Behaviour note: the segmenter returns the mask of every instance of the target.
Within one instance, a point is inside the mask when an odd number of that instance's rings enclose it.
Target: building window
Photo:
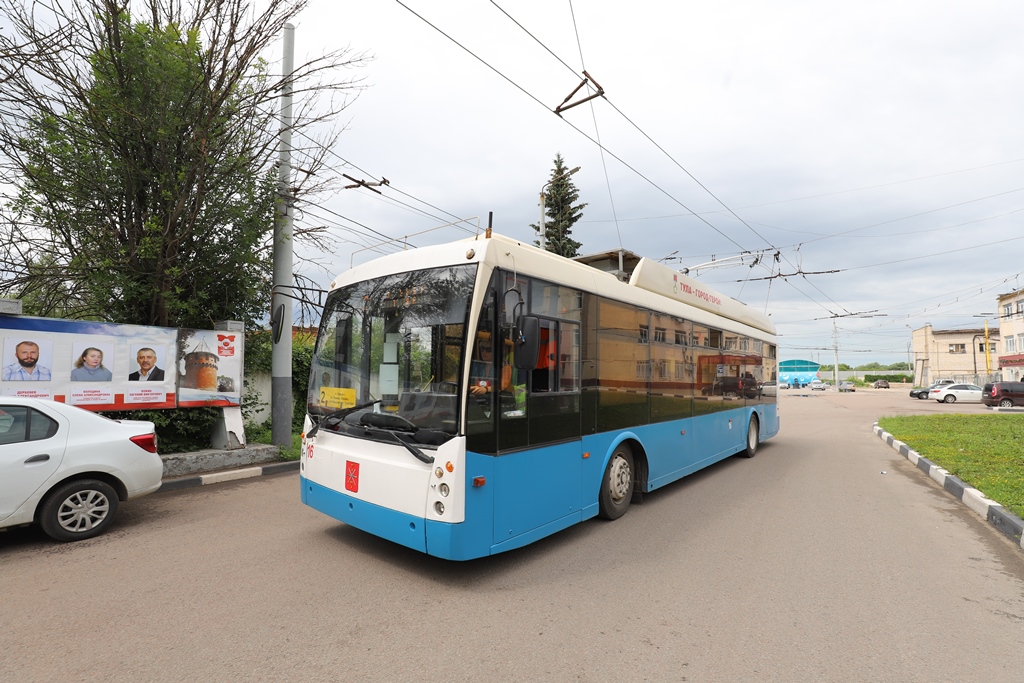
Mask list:
[[[966,353],[966,344],[949,344],[949,353],[954,354],[962,354]]]
[[[636,361],[636,378],[639,380],[650,380],[651,375],[650,370],[650,361]]]
[[[1004,304],[1003,309],[1003,318],[1007,319],[1011,318],[1013,309],[1013,305],[1008,303],[1009,304]]]
[[[649,344],[649,326],[644,325],[639,327],[639,344]]]
[[[668,380],[668,366],[666,360],[656,360],[652,361],[653,365],[653,379],[660,380]]]
[[[989,353],[996,353],[997,350],[995,342],[989,342]],[[984,342],[978,342],[978,353],[984,353],[986,351]]]
[[[1017,305],[1017,317],[1024,317],[1024,300],[1017,302],[1016,307]]]
[[[1009,354],[1015,353],[1015,340],[1013,336],[1009,336],[1004,340],[1005,352]]]
[[[1018,352],[1024,352],[1024,334],[1019,334],[1017,338],[1017,344]]]
[[[654,339],[655,343],[666,343],[666,328],[655,328],[655,332]]]
[[[674,375],[676,380],[688,379],[691,374],[689,370],[689,364],[683,361],[675,361],[674,366]]]
[[[675,345],[687,345],[687,336],[685,331],[676,330],[674,334],[675,336]]]

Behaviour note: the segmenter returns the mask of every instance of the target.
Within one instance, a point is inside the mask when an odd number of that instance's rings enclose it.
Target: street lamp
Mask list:
[[[568,171],[553,177],[542,186],[540,193],[540,221],[539,225],[540,231],[539,244],[541,249],[546,249],[545,239],[546,235],[545,220],[545,190],[551,183],[568,177],[580,170],[579,165]]]

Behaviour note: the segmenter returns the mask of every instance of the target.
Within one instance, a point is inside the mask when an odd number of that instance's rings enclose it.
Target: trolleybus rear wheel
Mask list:
[[[603,479],[599,499],[599,513],[602,518],[612,520],[617,519],[623,515],[629,506],[633,493],[635,472],[633,455],[628,445],[620,444],[616,448],[609,461]]]
[[[748,424],[746,445],[743,454],[746,458],[751,458],[755,456],[759,445],[759,424],[757,416],[752,416]]]

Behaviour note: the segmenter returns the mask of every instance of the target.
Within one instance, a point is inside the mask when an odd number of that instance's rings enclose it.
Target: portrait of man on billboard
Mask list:
[[[5,352],[5,358],[13,358],[13,362],[3,367],[2,376],[3,381],[51,381],[51,370],[40,361],[41,357],[50,355],[50,341],[40,343],[29,339],[15,340],[8,337]]]
[[[128,381],[139,381],[162,382],[165,378],[165,371],[158,366],[158,351],[152,347],[144,347],[136,349],[136,361],[139,369],[129,374]]]

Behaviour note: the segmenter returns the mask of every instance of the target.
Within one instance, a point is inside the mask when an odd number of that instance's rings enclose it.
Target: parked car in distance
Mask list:
[[[114,519],[120,502],[154,492],[160,487],[163,469],[153,423],[148,421],[112,420],[72,405],[46,400],[0,395],[0,528],[38,523],[46,534],[57,541],[75,541],[94,537],[107,529]]]
[[[890,388],[889,382],[883,379],[879,379],[874,382],[872,386],[876,389],[882,388],[886,389]]]
[[[1005,408],[1017,406],[1024,406],[1024,382],[1016,381],[1018,382],[999,382],[987,384],[983,387],[982,402],[988,406],[997,406]]]
[[[762,383],[760,386],[761,393],[765,396],[777,396],[777,382],[773,380],[769,380]]]
[[[849,381],[843,381],[838,386],[838,392],[855,392],[856,386],[853,382]]]
[[[935,386],[929,393],[929,397],[937,401],[946,403],[965,402],[981,402],[982,398],[982,387],[971,384],[949,384]]]
[[[788,389],[790,388],[790,384],[788,382],[784,381],[779,381],[778,384],[778,388],[781,389]]]
[[[820,380],[812,380],[809,385],[810,390],[819,390],[823,391],[827,389],[828,385],[824,382]]]
[[[939,386],[946,385],[955,383],[951,380],[941,380],[926,387],[915,387],[910,390],[909,395],[913,398],[917,398],[923,400],[929,398],[930,391]]]

